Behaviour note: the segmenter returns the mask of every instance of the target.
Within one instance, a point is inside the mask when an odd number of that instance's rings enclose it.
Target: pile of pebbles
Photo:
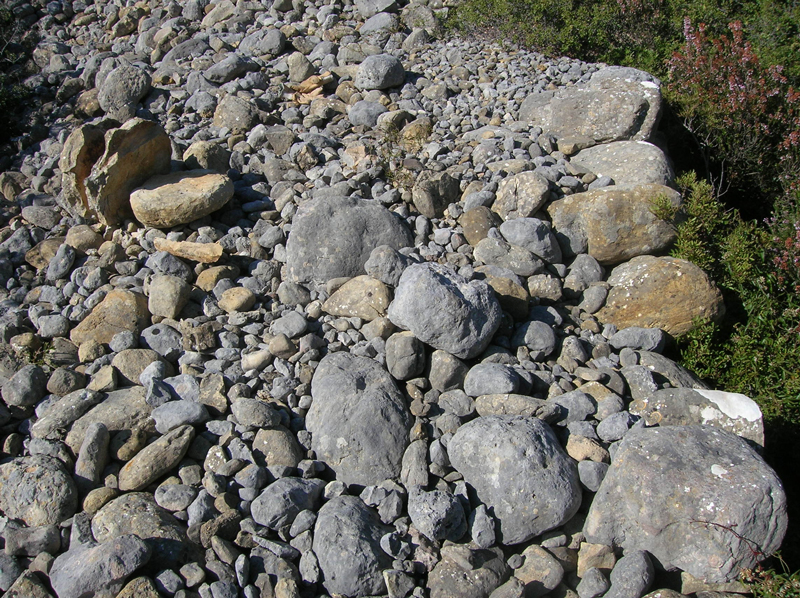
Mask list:
[[[739,570],[778,548],[786,530],[786,503],[779,479],[758,455],[764,439],[760,410],[748,397],[712,390],[662,353],[699,316],[722,317],[720,294],[692,264],[658,256],[674,238],[674,229],[651,213],[653,197],[680,203],[667,158],[656,144],[659,83],[645,73],[541,55],[480,40],[447,37],[440,22],[449,10],[437,0],[406,5],[395,0],[322,1],[110,2],[15,0],[9,7],[40,39],[32,58],[41,71],[25,82],[34,91],[33,127],[15,141],[18,152],[1,159],[0,346],[2,460],[0,464],[0,588],[7,596],[288,597],[309,596],[635,598],[746,592],[736,579]]]

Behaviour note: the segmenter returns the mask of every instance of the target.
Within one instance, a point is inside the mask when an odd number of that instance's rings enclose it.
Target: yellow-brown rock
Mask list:
[[[137,337],[145,327],[149,325],[149,313],[147,307],[147,298],[143,295],[124,290],[112,290],[106,296],[101,303],[96,306],[91,313],[70,332],[70,339],[75,345],[80,345],[89,340],[93,340],[101,344],[108,344],[115,334],[124,331],[131,331]]]
[[[721,293],[700,268],[688,261],[670,257],[640,256],[616,267],[607,280],[611,287],[605,305],[596,315],[601,322],[614,324],[620,329],[635,326],[650,328],[659,328],[673,335],[684,334],[692,329],[696,318],[718,321],[724,314],[725,310]]]

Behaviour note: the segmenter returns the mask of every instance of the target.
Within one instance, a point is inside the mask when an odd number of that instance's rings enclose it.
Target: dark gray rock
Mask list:
[[[330,594],[337,593],[349,596],[365,596],[382,595],[386,590],[381,570],[391,568],[391,557],[382,550],[380,545],[381,537],[392,530],[382,524],[375,513],[358,498],[350,496],[339,496],[329,501],[320,509],[314,531],[313,550],[317,557],[323,578],[321,583]]]
[[[386,342],[386,365],[389,372],[393,377],[399,380],[409,380],[421,374],[425,366],[425,353],[423,343],[410,332],[400,332],[392,335]]]
[[[631,429],[619,445],[611,466],[588,512],[584,529],[587,542],[619,546],[627,551],[647,550],[668,570],[678,568],[704,581],[712,583],[734,580],[742,568],[752,568],[761,555],[771,555],[781,543],[787,527],[786,498],[778,476],[745,441],[731,433],[712,426],[670,426],[658,428]]]
[[[480,504],[469,514],[469,529],[472,540],[479,548],[486,549],[492,547],[495,543],[496,539],[495,532],[495,524],[494,520],[488,512],[486,505]]]
[[[271,529],[277,530],[285,526],[291,525],[300,512],[306,510],[316,510],[319,506],[322,492],[325,486],[325,482],[317,479],[307,479],[286,477],[278,480],[268,486],[253,502],[251,506],[251,515],[256,522]]]
[[[357,101],[350,109],[348,113],[348,117],[353,125],[363,125],[369,127],[376,127],[379,115],[387,112],[387,108],[378,102],[373,102],[365,100]]]
[[[597,402],[589,395],[579,390],[575,390],[563,394],[548,398],[548,402],[558,405],[562,408],[560,417],[557,422],[560,426],[565,426],[573,422],[579,422],[585,420],[597,411]]]
[[[385,208],[374,202],[344,197],[331,197],[317,199],[304,203],[299,209],[293,220],[292,230],[286,245],[287,261],[290,277],[297,282],[326,282],[330,279],[344,276],[351,277],[366,273],[363,268],[373,249],[382,245],[387,245],[395,249],[411,245],[413,240],[411,234],[402,222]]]
[[[579,510],[581,494],[577,470],[574,462],[566,455],[549,426],[536,418],[516,416],[487,416],[479,418],[460,427],[448,444],[448,452],[452,465],[476,491],[478,497],[493,513],[499,524],[498,536],[505,545],[518,544],[567,522]]]
[[[325,357],[316,369],[311,385],[313,401],[306,418],[306,428],[312,435],[312,447],[318,458],[326,462],[336,473],[337,478],[347,484],[371,485],[399,476],[403,454],[409,441],[408,432],[411,425],[411,417],[404,400],[387,371],[373,360],[344,353],[333,353]]]
[[[608,470],[609,465],[605,463],[585,460],[578,462],[578,470],[580,481],[586,489],[592,492],[597,492]]]
[[[584,572],[584,575],[576,588],[579,598],[596,598],[604,594],[609,589],[610,584],[601,570],[595,567],[592,567]]]
[[[411,331],[418,338],[427,344],[461,358],[471,358],[479,354],[487,347],[499,325],[502,311],[494,293],[485,282],[476,280],[468,281],[448,267],[435,264],[414,264],[404,271],[395,293],[395,298],[388,309],[388,317],[395,325]]]
[[[231,53],[226,57],[207,69],[203,72],[203,76],[208,80],[216,84],[224,84],[239,77],[249,70],[254,64],[247,61],[237,53]]]
[[[55,559],[49,574],[51,583],[59,598],[81,598],[88,596],[116,595],[122,588],[127,578],[135,571],[148,562],[151,556],[151,549],[143,540],[132,534],[126,534],[101,544],[79,544]]]
[[[610,574],[611,587],[605,595],[606,598],[641,598],[647,591],[653,581],[654,575],[654,567],[647,553],[640,550],[627,552],[624,556],[616,562]]]
[[[463,507],[457,498],[451,492],[440,490],[425,491],[420,487],[416,486],[409,489],[408,498],[408,513],[411,520],[418,530],[432,541],[445,540],[456,542],[462,538],[467,530],[467,522]]]
[[[540,361],[548,357],[554,352],[557,345],[557,339],[554,331],[551,325],[542,321],[535,320],[521,324],[512,337],[511,341],[513,346],[524,346],[528,348],[531,359],[535,361]]]
[[[5,541],[5,553],[14,556],[26,556],[37,557],[42,551],[51,554],[55,554],[59,552],[61,544],[61,535],[58,525],[46,525],[44,526],[26,527],[10,529],[8,525],[3,533]]]
[[[5,403],[9,406],[21,407],[33,405],[37,403],[44,397],[48,378],[43,369],[37,365],[26,365],[17,371],[2,387],[2,397]]]

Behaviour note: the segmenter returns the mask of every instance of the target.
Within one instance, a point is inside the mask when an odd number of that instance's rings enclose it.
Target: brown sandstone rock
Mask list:
[[[108,344],[116,333],[124,331],[130,331],[137,335],[149,324],[149,313],[147,307],[147,299],[143,295],[124,290],[112,290],[94,310],[70,332],[70,340],[78,346],[91,339],[102,344]]]
[[[108,131],[105,135],[105,151],[95,164],[85,182],[89,207],[94,212],[101,223],[109,225],[118,224],[131,215],[130,196],[131,192],[153,176],[170,172],[171,144],[168,136],[161,126],[154,122],[135,118],[128,121],[119,128]]]
[[[631,189],[623,189],[613,186],[571,195],[550,204],[547,211],[551,216],[555,233],[567,255],[575,255],[587,252],[602,265],[616,264],[636,256],[662,252],[672,244],[676,237],[676,230],[673,224],[655,215],[656,202],[666,200],[676,209],[681,205],[681,195],[672,189],[661,185],[641,185]]]
[[[611,288],[604,307],[596,315],[601,322],[614,324],[620,329],[632,326],[660,328],[673,335],[680,335],[692,329],[695,317],[719,320],[724,314],[724,304],[720,292],[699,267],[685,260],[668,257],[641,256],[615,267],[608,279]]]
[[[134,215],[142,224],[159,228],[167,228],[191,222],[209,214],[223,207],[233,195],[233,184],[227,176],[203,170],[185,172],[177,172],[154,177],[146,181],[142,187],[132,192],[130,196],[130,204]]]

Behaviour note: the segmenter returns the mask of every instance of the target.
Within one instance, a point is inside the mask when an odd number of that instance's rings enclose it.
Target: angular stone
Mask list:
[[[99,422],[104,424],[113,438],[115,434],[122,432],[129,433],[133,430],[141,430],[145,433],[154,434],[155,430],[154,423],[151,417],[152,407],[145,402],[145,389],[140,386],[128,388],[109,392],[107,398],[75,421],[67,435],[65,442],[73,453],[77,454],[84,440],[87,430],[92,423]]]
[[[59,168],[62,174],[62,191],[59,197],[60,204],[74,216],[88,217],[93,210],[90,206],[85,185],[85,180],[90,174],[93,166],[105,151],[105,139],[106,127],[89,124],[83,124],[72,131],[64,143],[59,162]]]
[[[170,171],[171,148],[169,137],[161,126],[152,121],[135,118],[128,121],[118,129],[113,129],[105,133],[105,149],[103,154],[94,165],[85,183],[90,211],[94,213],[102,224],[116,225],[133,214],[130,205],[130,193],[153,176],[166,173]]]
[[[626,189],[613,186],[571,195],[550,204],[548,208],[556,235],[568,257],[587,252],[602,265],[615,264],[640,255],[649,255],[665,251],[675,240],[677,233],[673,224],[658,217],[653,213],[655,202],[664,198],[677,210],[681,204],[681,195],[674,190],[661,185],[641,185],[631,189]]]
[[[535,417],[549,423],[556,421],[561,413],[560,407],[545,400],[525,395],[515,394],[486,394],[475,398],[475,409],[480,416],[499,415],[515,415],[529,417]]]
[[[463,545],[446,546],[442,551],[442,558],[428,575],[428,586],[431,598],[462,598],[489,597],[495,589],[508,579],[511,572],[500,549],[473,550]]]
[[[620,329],[635,326],[650,328],[660,328],[672,335],[684,334],[693,328],[695,319],[719,320],[725,312],[721,293],[700,268],[685,260],[668,257],[639,256],[614,268],[607,281],[612,286],[604,306],[596,315],[601,322],[614,324]]]
[[[778,476],[744,440],[729,432],[712,426],[692,425],[634,429],[628,432],[616,451],[614,459],[588,512],[584,529],[587,541],[618,546],[627,551],[647,550],[668,570],[678,568],[708,582],[724,582],[734,580],[742,568],[752,568],[759,559],[777,550],[787,529],[786,498]]]
[[[107,345],[118,332],[129,331],[138,336],[149,323],[149,313],[147,307],[147,299],[141,294],[123,290],[112,290],[106,296],[101,303],[96,306],[89,315],[76,326],[70,333],[70,340],[78,346],[90,340]]]
[[[149,311],[152,315],[175,319],[189,300],[191,288],[185,281],[178,277],[169,275],[154,275],[150,282],[148,305]]]
[[[150,179],[130,194],[130,203],[134,216],[143,224],[157,228],[168,228],[192,222],[222,208],[233,196],[233,184],[227,175],[213,173],[204,170],[186,171],[157,176]]]
[[[304,510],[314,510],[318,509],[325,484],[323,480],[284,477],[267,486],[253,502],[251,506],[251,514],[256,523],[277,530],[292,524],[298,514]]]

